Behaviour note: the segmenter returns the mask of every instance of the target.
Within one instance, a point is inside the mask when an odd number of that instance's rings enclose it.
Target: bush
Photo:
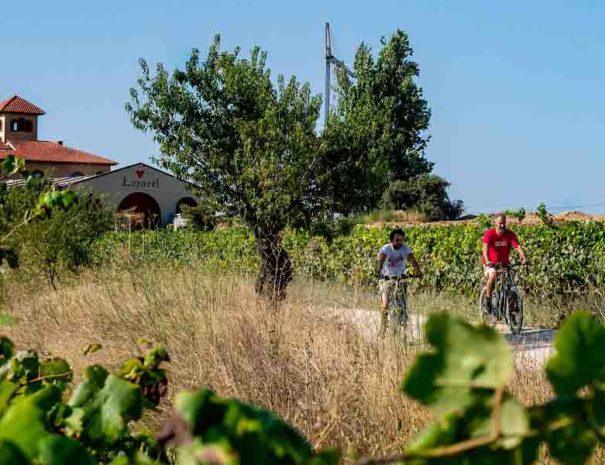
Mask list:
[[[103,206],[97,197],[89,193],[80,193],[77,201],[69,210],[53,212],[52,215],[27,225],[17,231],[11,241],[18,257],[22,272],[29,275],[43,274],[53,286],[60,270],[64,269],[74,272],[91,262],[92,244],[104,233],[110,230],[112,226],[112,219],[111,212]],[[22,198],[23,207],[28,208],[27,204],[30,199],[24,189],[13,189],[15,197]]]
[[[447,193],[447,189],[451,184],[444,179],[436,175],[424,174],[408,180],[401,180],[393,181],[383,193],[382,202],[382,207],[399,210],[416,210],[425,215],[428,221],[443,220],[452,220],[460,217],[464,209],[463,202],[460,200],[451,201]]]
[[[201,205],[193,206],[183,205],[183,217],[189,221],[189,225],[194,228],[203,231],[211,231],[216,225],[217,220],[213,212],[205,203]]]
[[[514,225],[513,229],[517,232],[532,265],[518,273],[517,282],[527,293],[546,298],[557,298],[582,294],[590,288],[602,285],[602,258],[605,253],[605,223],[597,221],[586,222],[571,221],[557,224]],[[184,264],[194,262],[203,269],[247,273],[253,273],[260,263],[252,234],[246,228],[232,228],[210,232],[182,231],[149,231],[130,234],[112,233],[104,235],[94,246],[95,261],[99,264],[111,263],[115,266],[149,262]],[[482,235],[485,228],[476,222],[456,225],[412,226],[406,228],[407,240],[425,272],[424,288],[435,291],[475,296],[482,279],[480,256]],[[295,273],[317,279],[352,284],[361,283],[373,285],[376,254],[379,247],[388,241],[388,227],[371,228],[357,225],[350,234],[327,238],[305,231],[289,231],[284,238],[284,244],[292,258]]]

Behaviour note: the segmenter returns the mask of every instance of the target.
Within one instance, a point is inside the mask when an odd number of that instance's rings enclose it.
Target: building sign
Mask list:
[[[122,181],[122,187],[140,188],[144,188],[159,189],[159,177],[152,179],[143,179],[145,175],[145,171],[142,167],[135,169],[134,177],[123,176]]]

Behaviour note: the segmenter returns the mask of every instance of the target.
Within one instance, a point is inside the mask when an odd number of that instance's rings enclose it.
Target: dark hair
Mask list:
[[[392,230],[389,235],[389,241],[390,239],[391,243],[396,235],[401,235],[405,240],[405,233],[401,228],[397,228],[397,229]]]

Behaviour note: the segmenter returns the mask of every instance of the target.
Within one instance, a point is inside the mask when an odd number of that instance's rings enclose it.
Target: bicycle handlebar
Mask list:
[[[416,275],[409,275],[405,274],[403,275],[395,276],[389,277],[391,276],[381,275],[380,274],[379,279],[392,280],[396,280],[415,279],[420,279],[420,276]]]

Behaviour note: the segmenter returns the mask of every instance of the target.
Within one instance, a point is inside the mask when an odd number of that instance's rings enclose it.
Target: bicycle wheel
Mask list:
[[[507,294],[506,309],[509,328],[514,335],[518,335],[522,331],[523,315],[523,299],[519,292],[516,288],[511,288]]]
[[[402,329],[405,329],[407,322],[407,304],[405,292],[405,287],[403,283],[397,282],[394,287],[390,301],[388,315],[388,325],[392,334],[396,335],[400,333]]]

